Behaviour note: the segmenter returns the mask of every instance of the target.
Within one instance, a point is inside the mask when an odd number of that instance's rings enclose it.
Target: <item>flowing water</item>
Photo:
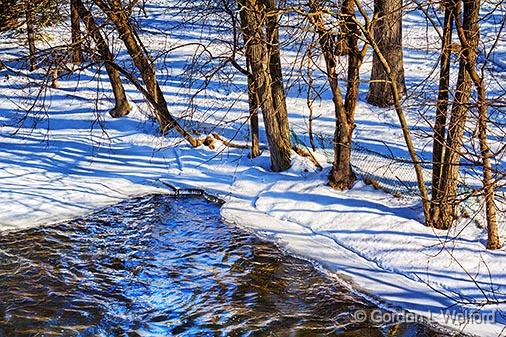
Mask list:
[[[0,336],[361,336],[445,336],[422,324],[409,324],[378,326],[369,321],[361,323],[353,319],[357,310],[372,311],[375,307],[349,291],[305,261],[285,255],[275,245],[260,240],[248,232],[221,222],[218,206],[200,198],[175,198],[164,195],[153,195],[129,200],[89,216],[61,224],[0,235]]]

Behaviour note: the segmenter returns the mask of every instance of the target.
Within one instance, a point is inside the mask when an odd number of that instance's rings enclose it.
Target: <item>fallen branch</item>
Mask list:
[[[310,151],[301,147],[297,145],[293,145],[292,150],[300,156],[307,158],[320,170],[324,169],[323,168]],[[250,148],[250,146],[246,144],[241,144],[235,143],[229,140],[228,140],[216,133],[212,133],[211,135],[214,139],[218,140],[224,144],[225,146],[233,148],[246,149]],[[203,144],[213,149],[214,149],[212,138],[211,140],[209,136],[204,140]]]
[[[308,150],[301,147],[297,145],[296,145],[291,148],[297,153],[297,154],[303,157],[307,158],[320,170],[324,169],[323,168],[316,159],[312,153]]]
[[[216,133],[211,133],[212,137],[222,142],[225,146],[233,148],[248,149],[249,147],[249,145],[245,144],[241,144],[235,143],[229,140],[228,140]]]

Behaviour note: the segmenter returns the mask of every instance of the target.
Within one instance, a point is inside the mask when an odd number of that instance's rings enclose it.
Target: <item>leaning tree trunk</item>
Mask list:
[[[447,229],[451,227],[455,219],[456,205],[458,204],[457,191],[459,176],[461,154],[465,125],[467,120],[472,84],[472,80],[467,69],[467,63],[474,64],[476,61],[476,50],[479,38],[478,26],[471,14],[474,10],[471,1],[464,1],[464,16],[463,27],[470,50],[467,57],[461,57],[459,65],[459,72],[456,86],[456,90],[449,123],[448,128],[447,138],[439,188],[439,204],[434,205],[432,217],[434,227],[442,229]],[[454,13],[460,13],[457,3],[454,9]]]
[[[246,57],[251,68],[251,77],[253,81],[254,89],[257,93],[258,103],[262,110],[268,141],[271,160],[271,167],[274,172],[283,171],[289,168],[291,164],[291,151],[290,140],[283,131],[283,127],[280,126],[280,120],[277,114],[278,109],[274,104],[271,76],[269,66],[269,55],[265,35],[263,31],[265,12],[262,7],[261,0],[237,0],[240,7],[241,24],[246,50]]]
[[[450,66],[451,48],[453,21],[453,10],[449,1],[445,9],[445,13],[443,29],[442,44],[442,49],[440,65],[440,70],[439,87],[435,122],[434,126],[433,143],[433,154],[432,163],[433,167],[432,176],[431,218],[435,208],[437,208],[440,202],[440,185],[445,143],[446,125],[448,110],[449,89],[450,79]]]
[[[168,110],[166,101],[156,78],[155,69],[137,39],[133,28],[131,24],[127,13],[120,0],[93,0],[114,24],[119,33],[119,35],[126,47],[131,58],[138,69],[148,92],[151,96],[156,104],[155,115],[158,121],[162,134],[164,134],[177,124],[175,120]]]
[[[73,6],[78,14],[78,19],[81,18],[89,34],[95,43],[96,47],[101,58],[105,63],[105,65],[112,87],[115,100],[115,107],[109,112],[111,116],[116,118],[127,115],[132,110],[128,102],[123,85],[121,81],[120,74],[110,63],[114,62],[113,56],[94,19],[90,11],[85,6],[81,0],[73,0]]]
[[[375,38],[368,28],[368,23],[364,27],[357,19],[354,21],[363,34],[365,39],[374,50],[375,54],[382,65],[388,78],[391,89],[395,110],[398,117],[405,142],[416,173],[418,187],[421,197],[424,215],[427,224],[430,225],[430,201],[428,197],[428,193],[425,185],[423,172],[420,160],[416,152],[412,139],[408,123],[402,108],[400,92],[395,71],[392,70],[388,61],[376,42]],[[362,9],[360,12],[365,16],[365,13]]]
[[[386,58],[395,78],[396,78],[400,97],[406,92],[405,85],[403,61],[402,40],[402,0],[374,0],[374,14],[378,19],[374,26],[374,38],[379,49]],[[389,83],[389,77],[379,57],[374,53],[373,58],[373,62],[369,87],[369,91],[367,97],[367,102],[373,105],[381,107],[394,106],[394,102],[391,85]]]
[[[202,145],[203,141],[195,138],[182,127],[179,124],[169,111],[167,105],[165,98],[156,78],[155,68],[151,63],[148,56],[137,39],[136,34],[130,22],[128,13],[123,6],[120,0],[94,0],[94,3],[105,13],[109,20],[113,22],[136,67],[140,73],[146,88],[142,87],[138,82],[134,76],[120,68],[115,63],[111,63],[117,70],[121,69],[123,74],[141,91],[153,108],[162,134],[166,134],[169,130],[173,128],[186,140],[194,147]]]
[[[82,50],[80,26],[79,12],[76,5],[77,0],[71,0],[71,31],[72,53],[72,61],[74,64],[78,64],[82,63],[83,59]]]
[[[27,32],[27,40],[29,51],[29,67],[30,71],[34,71],[37,67],[36,62],[36,55],[35,38],[34,19],[35,21],[32,2],[28,0],[25,5],[26,24]]]

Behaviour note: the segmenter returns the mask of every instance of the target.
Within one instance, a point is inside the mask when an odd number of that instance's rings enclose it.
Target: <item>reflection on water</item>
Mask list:
[[[220,220],[218,206],[198,198],[177,199],[162,195],[153,195],[127,201],[85,218],[58,225],[0,235],[0,336],[268,336],[442,336],[421,325],[399,325],[376,327],[370,323],[353,323],[354,310],[374,310],[373,306],[349,292],[319,272],[308,262],[285,255],[272,244],[261,241],[240,229],[223,224]]]

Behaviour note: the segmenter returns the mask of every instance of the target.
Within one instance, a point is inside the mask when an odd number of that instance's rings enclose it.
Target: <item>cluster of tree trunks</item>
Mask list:
[[[73,0],[72,4],[78,14],[78,18],[81,18],[89,34],[95,43],[100,59],[105,63],[105,67],[109,77],[111,84],[115,100],[115,107],[110,112],[111,117],[121,117],[126,115],[130,112],[131,108],[128,102],[119,71],[112,66],[113,61],[113,56],[108,46],[106,41],[101,32],[91,13],[83,3],[82,0]],[[73,31],[73,36],[78,36],[81,34]],[[77,24],[74,24],[72,28],[77,28]],[[74,61],[78,61],[77,60],[74,54]]]
[[[465,126],[469,112],[469,102],[471,94],[472,82],[466,66],[468,62],[474,65],[476,58],[476,50],[479,36],[478,35],[477,9],[472,8],[477,1],[467,1],[464,11],[465,22],[468,38],[473,50],[468,57],[461,57],[459,64],[459,71],[454,100],[451,109],[450,119],[447,126],[447,135],[443,139],[444,131],[440,125],[438,125],[439,130],[433,134],[439,137],[433,141],[442,145],[442,151],[438,151],[434,154],[441,157],[434,157],[432,161],[441,166],[435,171],[438,175],[433,178],[438,183],[433,186],[432,207],[432,223],[436,228],[447,229],[454,223],[456,212],[455,208],[458,203],[457,192],[459,177],[461,154]],[[448,7],[451,12],[450,17],[454,18],[455,9],[460,7],[460,3],[456,1],[452,5],[456,8]],[[439,91],[443,93],[449,89],[443,82],[443,86]],[[442,110],[437,112],[440,120],[446,112]],[[444,103],[444,97],[439,103],[441,107]],[[444,73],[443,80],[448,75]]]
[[[345,21],[341,26],[346,37],[346,42],[348,57],[348,75],[346,95],[344,99],[339,85],[338,72],[338,56],[336,52],[339,48],[340,41],[334,39],[330,29],[326,27],[323,15],[324,9],[316,0],[309,0],[310,14],[309,18],[319,38],[319,43],[325,62],[327,77],[333,100],[336,124],[334,138],[334,156],[333,165],[329,177],[329,183],[333,188],[341,190],[350,188],[356,179],[351,166],[352,134],[355,127],[354,122],[355,109],[358,97],[359,71],[365,52],[360,51],[358,47],[359,32],[354,19],[354,0],[345,0],[342,5],[340,18]]]
[[[471,92],[474,83],[478,96],[478,121],[479,139],[483,172],[483,185],[488,232],[488,249],[498,249],[501,245],[498,232],[496,209],[494,201],[494,183],[491,164],[491,152],[487,138],[488,109],[486,99],[485,86],[482,79],[476,69],[477,50],[479,41],[479,20],[480,0],[453,0],[446,3],[443,31],[442,52],[440,71],[440,78],[436,120],[434,129],[432,194],[431,209],[431,222],[434,227],[442,229],[450,229],[456,218],[456,207],[459,203],[458,196],[458,189],[460,164],[465,128],[469,113]],[[461,45],[462,55],[460,56],[458,77],[449,121],[447,124],[449,82],[450,72],[451,40],[454,25]]]
[[[426,223],[440,229],[449,229],[456,219],[456,207],[459,201],[458,190],[460,163],[466,123],[469,115],[471,94],[474,85],[478,95],[478,132],[483,172],[483,187],[489,233],[488,248],[495,249],[500,247],[494,200],[494,180],[491,162],[492,154],[487,137],[488,116],[485,85],[476,68],[477,51],[479,40],[479,18],[480,0],[455,0],[445,1],[438,96],[433,136],[433,159],[432,194],[430,199],[426,190],[420,162],[415,150],[400,100],[406,90],[404,76],[402,44],[402,0],[374,0],[374,22],[369,21],[359,2],[352,0],[344,0],[336,17],[340,22],[340,35],[337,39],[326,17],[329,12],[322,0],[309,0],[307,18],[317,36],[334,105],[335,120],[334,159],[329,178],[329,185],[339,190],[351,188],[356,178],[351,166],[352,140],[359,89],[359,71],[369,45],[373,47],[373,64],[367,99],[369,103],[383,107],[393,105],[398,116],[410,155],[413,161],[422,198]],[[290,167],[292,149],[281,60],[278,4],[276,0],[236,0],[239,7],[240,26],[243,37],[247,71],[252,158],[260,155],[258,110],[262,111],[273,171],[284,171]],[[83,62],[81,22],[95,45],[97,58],[105,64],[115,99],[115,106],[110,113],[114,118],[127,115],[131,110],[121,78],[122,74],[141,91],[153,108],[163,134],[174,127],[192,146],[206,144],[207,140],[196,139],[182,128],[168,110],[167,103],[157,80],[155,67],[130,21],[130,11],[118,0],[93,0],[103,14],[115,27],[142,79],[142,84],[133,75],[117,65],[101,30],[88,6],[81,0],[71,0],[71,47],[72,63],[79,64]],[[450,105],[450,69],[452,45],[452,35],[455,31],[460,42],[459,72],[453,101]],[[30,69],[36,69],[34,14],[31,2],[24,4],[28,40]],[[342,93],[339,83],[338,57],[346,53],[348,59],[347,68],[346,95]],[[312,155],[293,147],[299,153],[304,153],[319,165]],[[364,15],[365,25],[356,16],[357,11]],[[359,39],[366,41],[362,49],[359,48]]]
[[[109,113],[114,117],[120,117],[129,113],[131,109],[127,99],[121,79],[121,73],[140,90],[152,106],[154,115],[158,121],[161,133],[164,134],[173,128],[193,146],[200,146],[205,140],[196,139],[184,129],[170,113],[162,91],[156,78],[155,68],[137,35],[130,21],[130,13],[123,5],[120,0],[97,0],[93,1],[114,25],[143,81],[144,87],[139,83],[136,78],[115,63],[111,52],[91,12],[81,0],[73,0],[72,4],[78,17],[85,25],[96,46],[100,59],[104,63],[111,82],[115,99],[115,106]],[[75,21],[73,26],[77,30],[72,33],[76,40],[80,33]],[[79,46],[73,45],[75,51]]]
[[[257,116],[258,107],[262,111],[270,153],[272,171],[276,172],[288,169],[291,165],[291,148],[286,101],[283,82],[280,55],[278,17],[275,13],[277,9],[275,0],[238,0],[240,11],[241,26],[245,47],[245,54],[249,68],[248,87],[252,128],[252,139],[258,141],[258,135],[253,134],[258,131]],[[258,155],[258,148],[252,152],[252,156]]]

